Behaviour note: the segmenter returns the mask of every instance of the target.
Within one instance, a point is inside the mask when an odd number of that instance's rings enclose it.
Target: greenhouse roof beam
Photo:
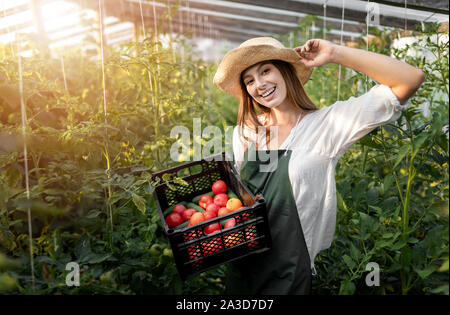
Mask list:
[[[254,23],[249,21],[241,20],[231,21],[225,18],[211,15],[212,16],[205,16],[208,18],[207,23],[203,26],[198,23],[193,23],[185,18],[181,19],[177,17],[171,18],[172,32],[193,31],[199,36],[199,32],[207,37],[216,30],[221,31],[220,37],[224,38],[232,34],[233,40],[238,36],[241,39],[245,40],[253,37],[262,36],[271,36],[282,35],[292,31],[296,31],[294,25],[290,27],[284,27],[278,26],[276,30],[271,25],[259,24],[257,28],[253,27]],[[166,32],[170,32],[170,26],[167,19],[158,19],[158,32],[162,31]],[[333,30],[327,33],[327,38],[333,40],[339,40],[340,36],[340,32]],[[345,33],[343,37],[344,41],[353,41],[360,35],[357,33]],[[143,15],[148,25],[153,26],[154,22],[153,14],[152,16]],[[140,18],[136,18],[133,22],[140,26],[141,22]],[[208,29],[211,24],[212,31],[211,33]],[[196,21],[199,16],[195,16]],[[319,29],[314,30],[319,32]],[[206,29],[205,32],[201,30]]]
[[[317,2],[315,3],[296,1],[286,0],[279,0],[275,1],[271,0],[226,0],[232,2],[242,3],[263,6],[271,8],[278,9],[300,12],[321,16],[323,15],[323,5]],[[345,21],[355,21],[365,23],[367,12],[365,11],[355,10],[348,6],[344,11],[344,17]],[[380,25],[384,26],[400,28],[404,28],[405,24],[405,18],[392,16],[380,15]],[[342,7],[332,6],[327,3],[326,11],[327,17],[337,18],[338,19],[342,17]],[[407,30],[414,30],[420,21],[407,18]]]
[[[442,14],[444,14],[448,15],[449,13],[448,5],[448,1],[434,1],[433,6],[434,4],[434,7],[430,7],[426,5],[421,5],[411,4],[411,0],[409,3],[407,1],[406,6],[407,8],[416,10],[425,11]],[[390,1],[384,0],[370,0],[370,3],[371,2],[388,5],[390,6],[403,7],[405,6],[405,1],[403,0]],[[444,3],[447,2],[447,9],[445,9]],[[424,1],[425,4],[428,1]],[[421,1],[417,1],[415,2],[419,2]]]
[[[188,18],[189,23],[200,24],[197,17],[208,17],[208,23],[212,23],[216,26],[221,25],[233,25],[241,28],[244,37],[249,37],[245,35],[249,30],[266,32],[266,36],[273,34],[281,35],[289,32],[297,30],[298,23],[293,20],[289,22],[266,19],[263,19],[264,15],[259,18],[228,13],[220,10],[206,10],[192,7],[192,1],[190,1],[190,7],[181,7],[173,14],[172,23],[176,20],[186,20],[186,15],[195,15],[195,19]],[[344,28],[343,37],[349,39],[359,37],[363,28],[359,25],[353,24]],[[149,19],[153,19],[153,3],[147,3],[143,7],[143,11],[144,20],[147,21],[146,26],[151,28],[154,22],[148,23]],[[122,13],[121,19],[125,19],[130,17],[129,12],[125,11],[117,6],[113,6],[109,13],[114,15]],[[168,13],[166,6],[155,1],[155,9],[157,16],[163,16]],[[336,31],[326,33],[332,38],[336,38]],[[134,16],[135,23],[140,23],[141,16]],[[140,12],[139,8],[131,7],[127,10]],[[318,31],[322,23],[318,22],[314,31]],[[139,4],[139,0],[127,0],[137,5]],[[168,19],[158,19],[158,24],[164,21]],[[340,28],[340,24],[333,23],[333,25]],[[327,27],[331,25],[327,22]]]

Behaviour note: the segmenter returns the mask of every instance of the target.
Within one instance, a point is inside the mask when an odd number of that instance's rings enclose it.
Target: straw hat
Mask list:
[[[262,61],[271,60],[280,60],[288,62],[292,64],[296,70],[297,76],[303,85],[308,81],[313,69],[312,67],[307,67],[299,61],[302,59],[294,49],[284,47],[284,45],[274,38],[268,37],[256,37],[248,40],[242,43],[239,47],[232,50],[227,53],[222,60],[215,75],[213,80],[214,84],[227,93],[238,98],[242,97],[240,85],[240,77],[242,72],[249,67]]]

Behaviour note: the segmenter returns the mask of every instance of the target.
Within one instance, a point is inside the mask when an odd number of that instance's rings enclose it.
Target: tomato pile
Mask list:
[[[206,221],[237,211],[246,207],[234,192],[230,190],[224,180],[217,180],[211,187],[211,191],[197,196],[188,202],[183,201],[169,208],[164,211],[165,220],[169,228],[181,229],[181,228],[194,226]],[[190,260],[193,260],[193,264],[202,264],[202,260],[199,258],[219,252],[231,247],[237,246],[247,241],[247,245],[250,250],[256,249],[258,245],[256,226],[253,224],[242,229],[232,230],[224,234],[219,234],[211,239],[206,240],[199,243],[195,242],[188,246],[187,253]],[[200,228],[186,231],[183,236],[185,241],[191,241],[203,235],[208,235],[229,229],[242,222],[250,219],[250,213],[246,212],[230,218],[220,220]]]
[[[192,226],[211,219],[222,216],[235,211],[245,208],[242,202],[235,193],[228,189],[226,184],[223,180],[219,180],[214,182],[211,188],[211,192],[194,197],[191,202],[185,202],[177,204],[171,209],[165,211],[165,220],[169,228],[181,228],[187,226]],[[225,222],[218,223],[218,222],[210,224],[204,228],[204,234],[210,234],[220,230],[221,230],[221,224],[223,228],[228,228],[233,226],[237,223],[233,217]]]

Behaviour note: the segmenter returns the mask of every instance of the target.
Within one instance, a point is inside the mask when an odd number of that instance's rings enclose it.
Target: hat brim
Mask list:
[[[242,72],[249,67],[263,61],[272,60],[282,60],[290,63],[294,66],[298,78],[303,85],[307,82],[311,75],[313,68],[311,67],[306,67],[301,61],[301,57],[293,49],[287,48],[278,48],[271,45],[256,45],[250,46],[236,48],[228,52],[224,57],[218,68],[213,80],[214,84],[227,93],[238,98],[242,98],[242,94],[240,86],[240,77]]]

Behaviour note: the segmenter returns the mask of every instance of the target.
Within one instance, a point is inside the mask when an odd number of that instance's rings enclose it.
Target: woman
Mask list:
[[[394,121],[400,117],[401,111],[409,106],[408,100],[424,81],[424,74],[419,70],[405,63],[383,55],[338,45],[319,39],[308,40],[305,45],[292,49],[286,48],[276,40],[267,36],[248,40],[225,55],[214,78],[214,83],[224,91],[241,99],[237,124],[233,137],[233,153],[236,166],[242,180],[255,194],[262,193],[266,200],[273,246],[271,250],[242,259],[229,265],[227,291],[231,294],[309,294],[311,290],[311,276],[314,271],[314,259],[318,252],[329,247],[332,241],[336,222],[336,193],[334,170],[338,160],[352,144],[378,126]],[[329,63],[337,63],[365,74],[379,83],[364,95],[337,102],[330,106],[318,109],[308,97],[303,87],[311,75],[312,69]],[[261,158],[262,154],[270,152],[275,159]]]

